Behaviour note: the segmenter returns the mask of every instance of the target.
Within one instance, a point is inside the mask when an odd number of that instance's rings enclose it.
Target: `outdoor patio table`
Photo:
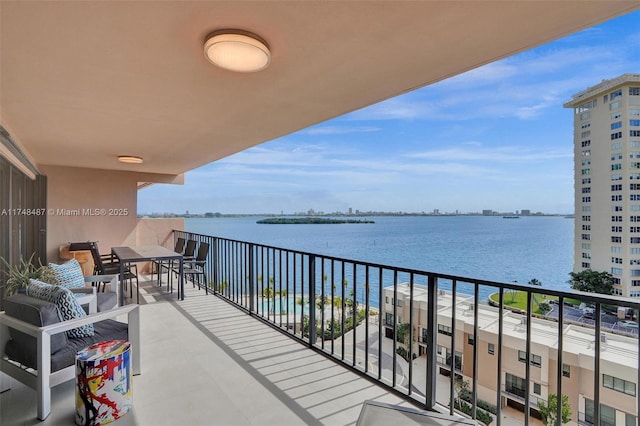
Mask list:
[[[148,246],[114,247],[111,250],[112,254],[118,258],[120,263],[120,285],[119,292],[120,298],[119,302],[120,306],[124,306],[124,276],[125,264],[137,262],[154,261],[152,262],[177,260],[179,263],[179,274],[178,299],[184,300],[183,256],[165,247],[157,245]]]

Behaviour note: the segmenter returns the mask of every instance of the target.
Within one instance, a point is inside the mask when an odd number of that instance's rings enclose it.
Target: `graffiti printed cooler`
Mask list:
[[[77,425],[102,425],[116,420],[130,411],[132,404],[132,379],[130,343],[123,340],[110,340],[93,345],[79,352],[76,358],[76,412],[75,421]]]

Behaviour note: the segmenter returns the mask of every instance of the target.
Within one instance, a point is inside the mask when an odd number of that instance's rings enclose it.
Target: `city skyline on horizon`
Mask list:
[[[465,73],[256,146],[186,173],[184,185],[157,184],[138,192],[138,211],[141,215],[156,212],[214,212],[242,214],[269,212],[296,212],[309,210],[342,211],[357,205],[361,211],[426,212],[482,211],[489,206],[498,211],[515,211],[513,205],[526,206],[532,211],[553,214],[573,214],[573,111],[562,106],[572,95],[605,80],[640,69],[640,11],[631,13],[516,55],[488,64]]]

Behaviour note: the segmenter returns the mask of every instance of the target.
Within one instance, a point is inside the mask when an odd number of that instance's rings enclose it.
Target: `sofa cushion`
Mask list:
[[[48,267],[52,270],[56,280],[59,285],[67,288],[78,287],[85,287],[84,275],[81,267],[79,263],[76,259],[72,259],[63,264],[49,263]]]
[[[61,320],[65,321],[86,316],[86,313],[70,290],[61,286],[48,284],[35,280],[31,279],[27,287],[27,295],[54,303],[57,307],[59,311]],[[68,338],[92,337],[94,333],[94,329],[93,324],[88,324],[66,331]]]
[[[57,306],[53,303],[31,297],[23,293],[19,293],[8,297],[3,300],[3,306],[6,315],[10,316],[38,327],[41,327],[59,323],[61,320]],[[35,338],[12,328],[9,328],[9,335],[17,347],[22,348],[23,355],[11,359],[26,360],[32,356],[32,363],[35,363],[37,343]],[[67,336],[64,332],[51,336],[51,352],[54,353],[67,346],[68,342]]]
[[[112,320],[106,320],[94,323],[95,332],[93,336],[80,338],[68,339],[66,344],[51,353],[51,373],[70,366],[74,364],[77,352],[87,347],[99,342],[109,340],[128,340],[128,333],[127,324]],[[25,341],[14,338],[8,342],[5,348],[5,353],[10,359],[18,362],[30,368],[37,369],[37,353],[36,338],[29,336],[25,336],[28,340]],[[60,333],[51,337],[52,341],[55,336],[65,336],[65,333]]]
[[[74,365],[76,356],[78,352],[96,343],[109,340],[128,340],[128,325],[114,320],[106,320],[94,323],[95,334],[91,337],[69,339],[69,343],[66,347],[52,355],[51,362],[51,371],[56,371],[69,366]]]

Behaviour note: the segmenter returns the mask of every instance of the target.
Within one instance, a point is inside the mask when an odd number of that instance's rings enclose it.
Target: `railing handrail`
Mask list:
[[[172,230],[175,232],[179,232],[194,236],[217,239],[237,243],[248,244],[274,250],[278,250],[308,256],[320,257],[324,259],[357,264],[375,268],[392,269],[402,273],[433,276],[439,279],[455,281],[462,283],[476,284],[483,286],[525,291],[543,295],[575,299],[580,299],[586,302],[620,305],[626,305],[631,309],[640,309],[640,300],[636,301],[622,296],[586,292],[575,290],[559,290],[525,284],[494,281],[484,279],[467,277],[393,265],[383,264],[348,258],[344,258],[326,254],[303,251],[247,241],[209,235],[180,230]]]
[[[504,348],[524,350],[524,373],[517,376],[525,384],[524,407],[535,408],[540,397],[535,385],[546,387],[544,395],[553,393],[550,377],[556,371],[555,393],[563,394],[563,341],[571,342],[577,331],[568,327],[575,312],[569,310],[565,319],[565,304],[569,298],[595,304],[595,325],[586,350],[593,354],[593,370],[583,373],[592,376],[593,389],[581,390],[581,395],[592,395],[595,402],[594,415],[599,416],[601,377],[600,361],[603,351],[610,355],[616,352],[607,346],[605,333],[611,332],[616,324],[601,317],[603,306],[612,305],[640,311],[640,300],[571,290],[558,290],[516,283],[506,283],[357,260],[174,229],[174,235],[209,243],[205,280],[206,288],[253,316],[362,376],[374,381],[391,392],[424,409],[435,410],[443,403],[436,400],[438,369],[442,366],[449,368],[449,412],[454,412],[454,383],[458,376],[471,378],[471,418],[479,417],[480,371],[479,359],[481,336],[480,311],[496,310],[497,328],[487,332],[497,334],[497,344],[489,353],[497,359],[496,378],[499,388],[496,392],[497,424],[501,425],[501,405],[506,391],[501,374],[513,371],[504,367]],[[545,329],[542,333],[547,339],[556,336],[555,344],[536,342],[536,347],[549,345],[550,351],[541,362],[547,363],[548,377],[536,383],[538,365],[533,365],[533,339],[539,337],[541,322],[532,327],[535,316],[533,303],[540,304],[537,295],[558,297],[557,318],[545,318],[550,324],[557,323],[551,332]],[[518,336],[503,340],[509,333],[504,312],[509,307],[505,297],[512,290],[525,292],[527,308],[514,313],[520,317]],[[611,343],[619,341],[627,355],[621,363],[627,369],[629,362],[640,364],[640,341],[636,332],[627,340],[611,339]],[[460,308],[460,296],[473,297],[473,317],[463,315],[462,329],[455,314]],[[449,309],[451,317],[449,340],[441,341],[439,336],[440,314]],[[478,298],[489,288],[498,290],[499,300],[491,308]],[[443,365],[437,352],[442,344],[451,355]],[[370,314],[377,316],[377,328],[370,337]],[[451,304],[439,305],[440,296],[450,294]],[[403,357],[408,371],[407,376],[397,361]],[[370,364],[371,355],[377,358],[377,373]],[[529,426],[529,409],[524,411],[524,425]],[[424,367],[423,375],[417,379],[416,367]],[[418,353],[426,357],[413,366]],[[636,416],[640,409],[640,398],[637,398]],[[561,416],[562,404],[558,404],[557,415]],[[640,367],[635,382],[640,385]],[[370,345],[377,338],[377,349]],[[393,300],[390,305],[386,299],[387,294]],[[404,305],[400,307],[399,298],[403,299]],[[383,355],[387,358],[383,368]],[[554,360],[556,368],[549,366]]]

